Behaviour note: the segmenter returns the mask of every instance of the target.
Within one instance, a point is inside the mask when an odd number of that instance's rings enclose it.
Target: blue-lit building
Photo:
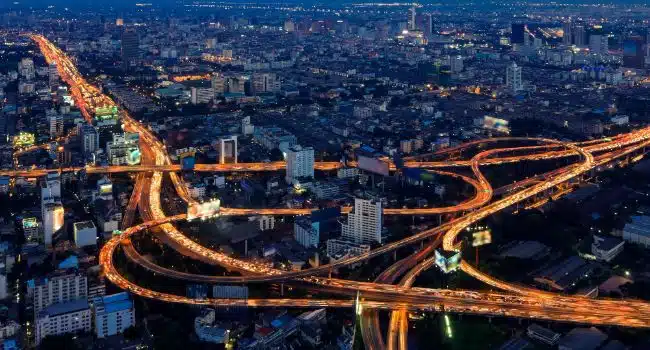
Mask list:
[[[95,333],[98,338],[107,337],[121,333],[129,327],[135,325],[135,313],[133,303],[128,293],[123,292],[115,294],[101,297],[97,297],[93,299],[93,304],[95,323]]]

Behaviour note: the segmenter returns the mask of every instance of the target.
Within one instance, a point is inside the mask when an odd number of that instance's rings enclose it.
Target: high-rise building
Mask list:
[[[463,57],[459,55],[455,55],[457,56],[451,56],[450,59],[450,67],[452,72],[455,73],[462,72],[464,68],[464,64]]]
[[[126,30],[122,33],[121,40],[121,51],[123,64],[124,68],[128,68],[131,64],[139,59],[139,37],[137,32],[132,28]]]
[[[55,112],[56,113],[48,113],[49,115],[47,116],[49,124],[49,132],[51,137],[54,138],[58,137],[63,135],[64,131],[64,123],[63,116]]]
[[[85,332],[90,332],[92,323],[91,318],[91,311],[87,299],[81,299],[52,305],[35,314],[36,318],[35,325],[36,330],[35,341],[37,346],[46,337],[52,335],[59,335],[68,333]]]
[[[432,37],[434,30],[434,24],[432,14],[428,13],[425,13],[423,19],[423,30],[425,37],[429,39]]]
[[[56,63],[51,63],[48,68],[48,72],[49,84],[50,88],[56,88],[59,84],[59,74]]]
[[[21,76],[27,80],[33,79],[35,76],[35,68],[33,60],[30,58],[22,58],[18,65],[18,71]]]
[[[586,46],[586,35],[585,26],[583,25],[576,25],[573,29],[573,44],[577,46]]]
[[[506,86],[512,93],[516,93],[523,90],[522,73],[521,67],[520,67],[514,62],[506,68]]]
[[[216,73],[212,76],[211,81],[211,87],[213,91],[213,93],[217,96],[223,96],[223,95],[226,91],[226,79],[223,75],[219,73]]]
[[[417,11],[415,6],[412,6],[409,10],[408,26],[408,30],[413,31],[415,31],[417,27],[416,28],[416,23]]]
[[[83,145],[83,151],[86,155],[95,152],[99,147],[99,135],[97,129],[91,125],[84,124],[86,125],[81,126],[81,131],[80,131],[82,139]]]
[[[381,200],[355,198],[355,203],[353,211],[349,213],[346,222],[342,224],[342,233],[341,237],[345,240],[359,244],[381,243],[382,239],[381,235],[382,231],[383,221],[382,212],[383,214],[382,204]]]
[[[314,222],[306,216],[301,216],[296,218],[294,225],[294,237],[297,242],[301,245],[306,248],[318,247],[320,241],[320,237],[319,222]]]
[[[44,242],[47,246],[52,245],[53,235],[63,227],[64,223],[64,209],[60,201],[54,201],[50,202],[43,203],[43,211],[42,218],[43,226]]]
[[[301,178],[314,178],[314,149],[311,147],[302,147],[299,145],[294,145],[287,150],[286,155],[286,172],[285,179],[288,184],[293,183],[293,180]]]
[[[135,325],[135,312],[132,300],[127,292],[122,292],[116,294],[94,298],[93,301],[93,310],[95,326],[95,333],[98,339],[122,333],[126,329]]]
[[[199,104],[203,104],[211,102],[215,98],[215,93],[212,87],[191,87],[191,103],[195,105]]]
[[[291,33],[295,31],[295,25],[293,21],[289,19],[284,22],[284,30],[289,33]]]
[[[87,277],[83,274],[75,272],[61,271],[57,271],[43,278],[34,279],[27,281],[28,295],[32,296],[34,310],[35,316],[42,310],[51,305],[79,299],[86,299],[87,293]]]
[[[512,23],[511,26],[511,41],[510,39],[511,44],[519,44],[523,45],[525,42],[526,29],[526,25],[522,23]]]
[[[643,69],[645,62],[643,47],[644,41],[642,37],[637,36],[633,36],[626,39],[623,44],[623,67],[630,68]]]
[[[249,116],[242,118],[241,133],[244,135],[250,135],[254,133],[254,126],[251,122],[251,120],[250,116]]]
[[[219,144],[220,145],[219,152],[220,160],[220,164],[233,163],[238,163],[238,143],[237,136],[231,136],[233,137],[224,138],[220,139]]]
[[[566,45],[571,45],[573,42],[572,37],[573,33],[572,28],[572,23],[569,21],[563,23],[563,34],[562,43]]]
[[[253,90],[257,93],[272,92],[276,92],[280,91],[280,81],[275,73],[255,73],[252,77]]]
[[[597,34],[593,34],[589,36],[589,48],[591,53],[598,54],[607,54],[609,50],[608,39],[606,35]]]

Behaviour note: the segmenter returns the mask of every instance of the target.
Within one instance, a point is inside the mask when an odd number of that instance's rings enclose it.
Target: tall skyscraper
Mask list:
[[[349,214],[346,222],[342,224],[342,239],[359,244],[382,243],[381,235],[383,223],[382,212],[383,214],[382,202],[379,200],[355,198],[355,203],[353,211]]]
[[[83,125],[80,132],[83,142],[83,153],[88,154],[95,152],[99,147],[99,135],[96,128],[91,125]]]
[[[571,45],[573,43],[572,38],[572,23],[569,21],[563,23],[563,36],[562,40],[563,44],[567,45]]]
[[[637,36],[633,36],[626,39],[623,44],[623,66],[627,68],[633,68],[640,69],[644,68],[645,61],[643,48],[644,38]]]
[[[522,46],[525,42],[525,33],[526,25],[522,23],[512,23],[511,28],[511,44],[522,44]]]
[[[521,67],[520,67],[514,62],[506,68],[506,86],[512,93],[516,93],[519,91],[523,90],[522,75]]]
[[[412,6],[409,10],[408,26],[408,30],[412,31],[416,30],[416,20],[417,14],[416,7],[414,6]]]
[[[573,29],[573,43],[577,46],[586,46],[586,33],[584,25],[576,25]]]
[[[134,62],[139,58],[139,37],[137,32],[132,28],[130,28],[123,31],[121,39],[121,51],[123,63],[123,67],[127,68]]]
[[[301,147],[299,144],[288,148],[286,155],[286,174],[285,179],[288,184],[292,183],[294,179],[301,178],[314,178],[314,149],[311,147]]]
[[[425,13],[423,19],[424,29],[423,31],[426,38],[430,38],[433,34],[434,30],[434,26],[432,14],[428,13]]]

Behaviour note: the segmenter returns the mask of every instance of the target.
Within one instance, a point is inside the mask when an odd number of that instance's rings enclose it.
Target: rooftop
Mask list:
[[[112,313],[134,308],[133,307],[133,303],[128,293],[124,292],[115,294],[101,297],[94,298],[94,303],[97,308],[104,306],[104,313]]]
[[[42,317],[49,316],[51,317],[71,313],[80,311],[89,308],[89,305],[87,299],[78,299],[72,301],[61,303],[54,304],[46,308],[39,314],[39,318]]]

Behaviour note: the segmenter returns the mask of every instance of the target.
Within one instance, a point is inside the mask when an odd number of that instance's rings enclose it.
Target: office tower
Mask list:
[[[423,23],[424,29],[423,31],[426,38],[431,38],[432,35],[434,31],[434,26],[432,14],[428,13],[426,13],[425,15],[424,13]]]
[[[135,312],[133,302],[128,293],[122,292],[116,294],[93,298],[93,311],[95,323],[95,333],[98,339],[122,333],[126,329],[135,325]]]
[[[121,42],[121,51],[123,64],[124,68],[128,67],[134,62],[138,60],[139,56],[139,40],[138,33],[132,28],[126,30],[122,33]]]
[[[626,39],[623,44],[623,67],[628,68],[642,69],[645,63],[643,47],[643,38],[638,36],[634,36]]]
[[[83,153],[88,154],[95,152],[99,147],[99,135],[96,128],[91,125],[82,125],[81,128],[81,134],[83,142]]]
[[[224,138],[220,139],[220,150],[219,148],[220,154],[220,164],[231,163],[238,163],[238,145],[237,136],[231,136],[233,137]]]
[[[52,335],[60,335],[68,333],[86,332],[90,332],[92,323],[91,320],[91,311],[87,299],[80,299],[50,306],[35,314],[36,316],[36,327],[35,342],[37,346],[46,337]]]
[[[34,314],[36,315],[42,310],[52,305],[80,299],[85,299],[87,295],[87,277],[83,274],[77,272],[57,271],[43,278],[34,279],[27,281],[28,292],[27,294],[32,296]]]
[[[416,30],[416,20],[417,14],[416,7],[414,6],[412,6],[409,10],[408,26],[408,30],[412,31]]]
[[[252,79],[253,89],[255,93],[276,92],[280,91],[280,81],[275,73],[254,73]]]
[[[571,45],[573,43],[572,38],[572,23],[569,21],[563,23],[563,36],[562,40],[563,44],[567,45]]]
[[[589,48],[591,53],[598,54],[607,54],[609,50],[608,41],[608,37],[605,35],[597,34],[593,34],[589,36]]]
[[[522,44],[522,46],[525,42],[525,33],[526,25],[522,23],[512,23],[511,28],[511,44]]]
[[[51,63],[48,68],[49,80],[49,84],[50,88],[54,88],[58,87],[59,81],[59,74],[56,63]]]
[[[577,46],[586,46],[586,33],[584,25],[577,25],[574,27],[573,36],[573,43]]]
[[[521,67],[520,67],[514,62],[506,68],[506,86],[512,93],[516,93],[519,91],[523,90],[522,75]]]
[[[49,132],[51,137],[54,138],[58,137],[63,135],[64,131],[64,127],[63,116],[57,113],[48,113],[49,115],[47,116],[49,124]]]
[[[342,239],[359,244],[382,243],[382,238],[381,236],[383,223],[382,214],[382,204],[380,200],[355,198],[354,210],[349,214],[346,222],[342,224]]]
[[[293,180],[300,178],[314,178],[314,149],[311,147],[302,147],[299,145],[294,145],[287,150],[286,155],[286,172],[285,179],[288,184],[293,183]]]

